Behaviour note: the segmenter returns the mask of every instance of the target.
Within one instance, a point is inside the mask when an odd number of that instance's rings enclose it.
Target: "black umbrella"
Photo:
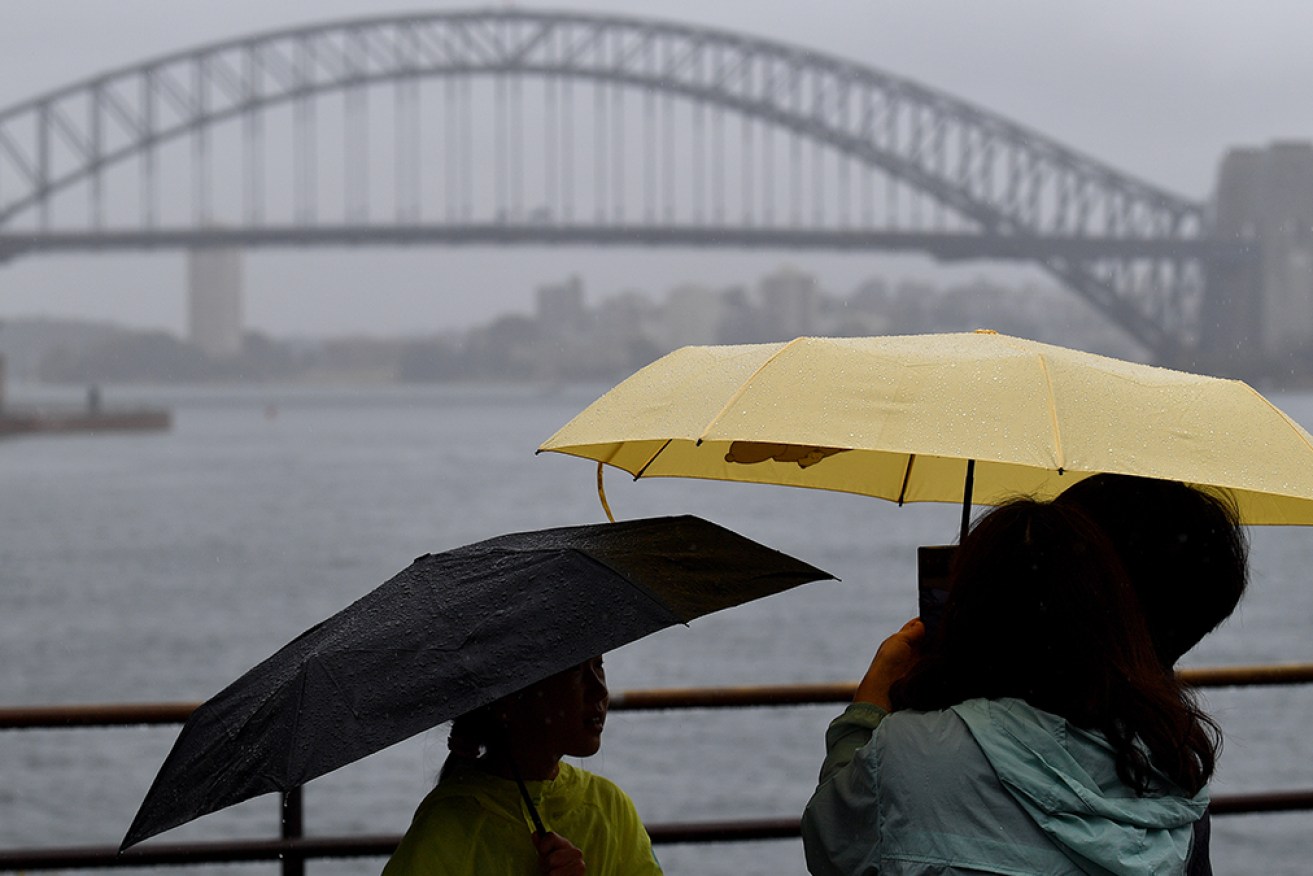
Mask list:
[[[700,518],[685,516],[551,529],[506,535],[418,559],[412,565],[341,612],[309,629],[200,707],[189,717],[124,839],[122,849],[197,817],[265,793],[290,789],[595,656],[672,625],[831,575]]]

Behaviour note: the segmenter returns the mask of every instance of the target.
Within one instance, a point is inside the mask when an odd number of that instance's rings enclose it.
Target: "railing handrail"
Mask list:
[[[376,857],[388,856],[400,840],[400,835],[300,836],[299,814],[293,831],[281,838],[180,843],[149,842],[122,853],[112,846],[73,846],[0,850],[0,871],[32,871],[142,867],[227,862],[282,861],[284,874],[302,873],[305,861],[316,858]],[[610,709],[617,711],[761,707],[844,703],[851,700],[856,683],[807,684],[632,690],[613,694]],[[52,730],[72,728],[181,724],[199,706],[196,702],[89,704],[0,707],[0,730]],[[796,838],[801,834],[797,817],[648,825],[653,844],[713,843]],[[1240,687],[1313,683],[1313,664],[1273,664],[1180,670],[1180,680],[1194,687]],[[1214,815],[1313,810],[1313,788],[1218,796],[1211,801]],[[293,791],[295,809],[300,810],[300,788]]]
[[[733,708],[840,703],[850,701],[856,688],[856,682],[805,684],[682,688],[639,689],[619,692],[612,695],[609,706],[612,711],[638,711],[713,708]],[[0,707],[0,730],[176,724],[183,723],[200,703],[194,702],[85,704]],[[1313,663],[1294,663],[1188,669],[1181,670],[1177,676],[1191,687],[1204,688],[1288,685],[1313,683]]]
[[[120,854],[114,846],[83,846],[0,850],[0,871],[40,871],[74,869],[97,869],[269,861],[277,860],[302,862],[316,858],[387,857],[401,840],[400,834],[376,835],[358,834],[259,840],[236,840],[178,843],[148,842]],[[799,818],[785,818],[686,823],[649,824],[647,828],[654,845],[692,844],[792,839],[801,836]],[[1215,816],[1249,813],[1293,811],[1313,809],[1313,789],[1222,796],[1212,799],[1211,810]]]

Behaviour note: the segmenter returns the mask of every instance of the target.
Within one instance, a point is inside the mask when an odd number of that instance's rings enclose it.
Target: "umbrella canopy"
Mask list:
[[[645,367],[597,400],[539,447],[614,465],[637,477],[675,476],[790,485],[863,494],[898,501],[962,502],[969,461],[974,461],[973,502],[993,505],[1019,494],[1049,499],[1083,477],[1102,472],[1130,474],[1227,489],[1236,496],[1242,521],[1251,524],[1313,524],[1313,437],[1245,383],[1143,365],[989,332],[972,333],[858,338],[799,338],[783,344],[684,347]]]
[[[123,841],[123,848],[202,815],[267,792],[287,790],[602,653],[666,627],[831,575],[700,518],[684,516],[552,529],[507,535],[421,558],[365,597],[302,634],[200,707],[189,717]]]

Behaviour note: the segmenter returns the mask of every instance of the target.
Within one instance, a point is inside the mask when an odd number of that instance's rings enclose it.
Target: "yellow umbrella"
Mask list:
[[[1102,472],[1130,474],[1226,489],[1232,493],[1247,524],[1313,524],[1313,436],[1245,383],[1143,365],[989,332],[861,338],[799,338],[787,343],[684,347],[643,368],[590,405],[538,448],[596,460],[611,465],[638,477],[687,477],[789,485],[864,494],[896,501],[958,502],[996,504],[1018,494],[1051,498],[1085,476]]]

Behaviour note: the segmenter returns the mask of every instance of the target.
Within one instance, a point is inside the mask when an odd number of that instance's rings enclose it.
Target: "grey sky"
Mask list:
[[[1219,157],[1230,146],[1313,138],[1313,112],[1308,95],[1313,79],[1313,4],[1302,0],[981,0],[894,2],[871,0],[664,0],[660,4],[614,0],[543,4],[520,1],[520,6],[638,13],[750,32],[840,55],[931,85],[1021,122],[1103,161],[1191,197],[1208,196]],[[247,323],[275,334],[313,334],[418,332],[470,325],[503,310],[528,310],[535,284],[578,271],[594,299],[633,286],[658,295],[679,281],[748,282],[784,262],[815,272],[830,290],[843,293],[865,276],[937,273],[944,278],[989,271],[989,266],[969,265],[950,274],[919,258],[658,251],[368,249],[343,252],[296,250],[256,253],[246,258]],[[167,52],[257,31],[350,16],[475,6],[471,4],[326,0],[0,0],[0,108],[89,75]],[[115,319],[124,323],[181,330],[183,322],[183,261],[177,254],[23,258],[0,269],[0,318],[39,314]]]

